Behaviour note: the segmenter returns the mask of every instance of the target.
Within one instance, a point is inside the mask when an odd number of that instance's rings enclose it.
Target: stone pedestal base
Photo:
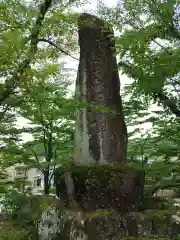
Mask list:
[[[67,220],[63,228],[63,236],[58,239],[77,240],[119,240],[122,235],[126,235],[122,220],[122,216],[128,215],[127,213],[135,210],[140,200],[143,193],[144,177],[144,172],[140,170],[134,169],[128,166],[114,165],[91,165],[89,166],[73,165],[68,167],[68,168],[56,170],[55,179],[57,194],[63,206],[58,209],[66,208],[61,219]]]
[[[70,218],[68,222],[66,222],[63,229],[61,229],[61,233],[57,236],[56,240],[58,239],[69,240],[118,240],[123,236],[125,235],[125,228],[123,224],[122,217],[119,213],[115,212],[97,211],[96,212],[86,213],[79,213],[81,212],[73,213]],[[66,219],[65,215],[64,216]],[[61,219],[63,222],[62,218]]]
[[[121,236],[125,234],[124,229],[122,218],[119,213],[113,212],[110,214],[105,215],[107,216],[101,216],[101,214],[97,215],[97,217],[93,218],[89,224],[88,222],[86,228],[87,230],[88,240],[119,240]]]

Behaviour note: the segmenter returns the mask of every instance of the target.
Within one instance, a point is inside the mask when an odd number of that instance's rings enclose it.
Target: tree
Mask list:
[[[144,169],[146,173],[145,194],[152,196],[158,189],[172,189],[176,190],[179,186],[179,125],[180,109],[179,86],[179,65],[180,61],[179,54],[179,25],[178,21],[179,17],[178,5],[179,1],[127,1],[112,8],[108,8],[101,1],[99,5],[99,12],[106,20],[110,21],[118,32],[117,36],[115,37],[118,57],[120,58],[119,65],[120,72],[131,79],[131,83],[123,88],[123,102],[128,129],[129,141],[128,151],[129,161],[139,167]],[[144,131],[143,124],[149,124],[150,128]],[[151,108],[154,104],[156,109]]]
[[[68,14],[64,13],[71,7],[78,2],[74,1],[64,1],[60,3],[49,0],[40,1],[35,4],[33,4],[16,0],[8,1],[0,0],[1,10],[2,8],[1,15],[2,22],[1,27],[1,37],[0,51],[3,57],[1,63],[1,77],[5,80],[1,85],[0,103],[2,103],[13,94],[16,94],[17,90],[23,83],[24,79],[26,79],[33,63],[34,64],[39,63],[40,59],[48,61],[61,53],[66,54],[66,46],[68,49],[72,48],[72,40],[74,36],[71,31],[74,31],[72,17]],[[42,47],[38,47],[40,42],[46,43],[51,46],[49,48],[45,47],[46,51]],[[59,45],[63,41],[63,46]],[[66,32],[62,30],[66,28]],[[10,54],[12,58],[8,58]],[[61,32],[57,29],[62,29]],[[60,25],[57,27],[57,23]]]
[[[61,83],[43,82],[38,81],[37,83],[32,84],[32,88],[28,87],[25,95],[24,102],[20,107],[18,111],[20,116],[29,121],[29,126],[19,131],[26,133],[31,133],[34,140],[23,143],[17,142],[16,147],[17,155],[15,154],[12,158],[12,147],[10,144],[7,150],[11,158],[15,163],[15,159],[26,164],[32,168],[39,168],[42,172],[44,176],[44,193],[49,195],[50,183],[53,176],[53,171],[58,164],[63,164],[71,159],[71,154],[74,123],[73,121],[74,102],[66,97],[66,90],[64,84],[57,86]],[[43,155],[45,159],[44,162],[40,159]]]
[[[24,161],[30,157],[29,153],[22,150],[21,134],[28,129],[18,129],[15,122],[19,116],[18,114],[20,107],[24,117],[31,118],[28,114],[28,108],[31,109],[31,104],[25,101],[34,102],[34,108],[37,100],[39,102],[38,109],[43,115],[46,109],[41,110],[41,105],[40,100],[44,101],[42,95],[38,100],[33,93],[39,94],[44,87],[44,93],[52,92],[56,98],[56,114],[60,105],[59,100],[61,99],[63,103],[67,100],[60,93],[52,83],[57,73],[63,69],[59,62],[59,58],[65,55],[67,56],[72,55],[68,52],[76,50],[77,45],[74,42],[75,37],[74,30],[76,16],[70,12],[71,7],[76,6],[82,2],[74,1],[64,1],[60,3],[49,0],[39,1],[33,4],[16,0],[8,1],[0,0],[1,11],[1,21],[2,19],[0,39],[1,37],[0,50],[2,56],[1,67],[1,76],[2,82],[0,88],[0,106],[2,110],[0,117],[3,121],[0,128],[2,144],[1,153],[3,160],[3,169],[17,162]],[[49,136],[49,141],[55,130],[55,126],[52,133],[49,128],[46,132],[46,137]],[[71,133],[70,129],[64,138],[66,138]],[[39,92],[33,90],[39,85]],[[63,123],[65,128],[68,128],[68,123]],[[48,78],[49,83],[43,86]],[[60,138],[59,143],[66,140]],[[48,158],[46,153],[46,158],[51,159],[50,152]],[[47,121],[50,123],[50,117],[44,121]],[[59,84],[56,78],[56,86]],[[45,89],[48,85],[49,90]],[[48,116],[47,110],[45,115]],[[64,117],[66,113],[62,113]],[[36,119],[36,123],[40,121]],[[42,130],[37,128],[39,132]],[[68,77],[68,72],[65,76]],[[43,107],[46,107],[45,102]],[[28,143],[32,146],[34,144]],[[53,92],[56,91],[57,95]]]
[[[125,114],[129,129],[132,127],[133,131],[129,131],[130,142],[129,143],[129,156],[132,152],[139,157],[144,157],[148,155],[151,159],[160,156],[163,158],[179,157],[178,139],[179,125],[180,102],[179,93],[179,52],[179,28],[178,21],[179,17],[178,4],[179,1],[150,1],[143,0],[138,2],[126,0],[123,4],[119,4],[113,8],[108,8],[100,1],[99,8],[99,12],[103,17],[112,22],[115,28],[120,33],[115,37],[118,55],[121,59],[119,63],[120,71],[131,79],[131,84],[125,86],[123,90],[123,95]],[[153,128],[144,134],[141,130],[141,124],[150,123]],[[156,110],[150,109],[153,104],[160,105],[160,108]]]
[[[168,113],[173,113],[176,117],[180,118],[179,97],[179,50],[179,41],[180,41],[178,20],[179,14],[177,7],[178,5],[178,1],[153,1],[149,2],[145,0],[139,1],[127,1],[123,5],[119,5],[111,11],[105,7],[101,7],[102,11],[115,25],[118,30],[122,30],[120,37],[116,37],[116,41],[118,54],[121,60],[119,64],[121,71],[134,80],[132,86],[135,91],[147,96],[163,106],[164,106]]]

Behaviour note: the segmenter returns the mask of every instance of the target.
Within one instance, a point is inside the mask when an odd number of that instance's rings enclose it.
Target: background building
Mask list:
[[[34,168],[29,169],[28,166],[29,165],[21,164],[16,164],[12,166],[6,169],[7,175],[6,177],[0,177],[0,182],[2,183],[9,182],[13,182],[17,180],[21,180],[19,181],[20,183],[22,179],[22,185],[21,183],[18,189],[22,192],[25,190],[28,190],[35,194],[42,193],[44,188],[44,178],[43,174],[40,169]],[[54,184],[54,180],[52,176],[51,182],[51,186],[53,189]]]

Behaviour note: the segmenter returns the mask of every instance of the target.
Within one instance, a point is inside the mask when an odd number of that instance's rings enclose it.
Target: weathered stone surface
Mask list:
[[[74,185],[74,192],[72,192],[73,196],[71,196],[77,203],[78,208],[85,211],[94,211],[97,209],[113,209],[122,213],[126,213],[134,210],[139,202],[142,195],[143,186],[144,182],[144,174],[142,171],[130,168],[127,166],[117,165],[87,165],[85,166],[72,166],[68,168],[56,170],[55,177],[56,188],[57,192],[57,196],[64,202],[64,206],[71,207],[71,203],[69,201],[67,188],[67,184],[64,177],[66,172],[70,172]]]
[[[67,229],[63,233],[67,238],[62,238],[69,240],[73,239],[86,240],[119,240],[121,235],[125,234],[126,229],[121,220],[129,211],[133,211],[137,209],[137,206],[143,193],[142,193],[144,181],[144,172],[134,169],[129,166],[120,164],[118,165],[113,164],[113,165],[104,164],[76,165],[72,164],[71,166],[67,166],[63,168],[56,169],[55,174],[55,179],[57,194],[61,207],[67,208],[72,211],[74,211],[74,217],[70,219]],[[73,190],[70,194],[71,198],[69,198],[68,183],[65,179],[66,177],[66,173],[69,173],[73,181]],[[73,207],[70,201],[73,198],[77,204]]]
[[[98,212],[97,212],[97,216],[92,219],[92,220],[87,222],[86,227],[86,231],[88,236],[88,240],[117,240],[121,239],[121,236],[125,234],[124,227],[122,219],[122,216],[118,213],[114,211],[110,212],[112,213],[102,216],[101,217],[101,212]],[[98,214],[98,213],[99,213],[99,217]]]
[[[76,97],[78,100],[87,102],[95,107],[97,105],[102,105],[108,109],[106,112],[96,110],[90,106],[79,110],[77,114],[75,134],[75,147],[74,158],[75,162],[86,164],[95,163],[123,163],[126,161],[127,153],[127,132],[123,114],[122,103],[120,95],[120,83],[116,58],[115,53],[115,44],[113,38],[113,30],[103,21],[92,15],[84,13],[79,18],[78,26],[79,30],[80,61],[76,85]]]

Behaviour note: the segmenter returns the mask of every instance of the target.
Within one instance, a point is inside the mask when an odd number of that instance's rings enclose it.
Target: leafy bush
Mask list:
[[[125,237],[120,240],[170,240],[170,238],[162,237]]]
[[[14,229],[18,228],[25,229],[29,237],[33,240],[37,239],[38,231],[37,224],[41,218],[41,214],[52,204],[54,203],[53,198],[48,197],[44,196],[36,196],[36,195],[20,193],[14,190],[11,190],[6,194],[1,202],[2,206],[2,212],[7,218],[10,222],[13,222]],[[16,238],[15,237],[11,238],[8,234],[9,240],[16,240]],[[1,237],[0,240],[8,240],[8,238],[4,238],[4,234],[2,239]],[[21,240],[21,238],[16,237],[19,240]],[[12,236],[16,236],[15,234]],[[19,230],[18,233],[16,234],[19,234]]]
[[[28,240],[28,236],[25,230],[19,229],[11,224],[11,223],[6,221],[4,222],[0,222],[0,240]]]
[[[22,231],[18,232],[16,228],[20,227],[22,229],[26,229],[28,236],[31,236],[31,239],[35,239],[34,235],[37,235],[37,223],[40,218],[42,210],[49,204],[45,204],[42,196],[27,195],[27,194],[20,193],[14,190],[11,190],[5,195],[3,200],[1,201],[3,214],[7,217],[9,221],[13,222],[13,225],[17,233],[9,232],[8,235],[5,232],[0,240],[15,240],[13,239],[21,240],[20,236],[21,232]],[[13,234],[13,238],[11,237],[11,233]],[[6,234],[7,236],[5,239]],[[17,234],[17,239],[16,237]]]
[[[4,215],[8,217],[8,219],[18,221],[24,224],[25,223],[29,224],[29,222],[32,222],[36,220],[38,221],[41,215],[41,214],[49,205],[50,200],[49,199],[42,196],[30,195],[22,193],[20,193],[14,190],[11,190],[6,194],[1,202],[2,206],[2,211]]]
[[[2,210],[3,214],[5,214],[8,218],[9,216],[12,220],[16,220],[22,209],[24,205],[26,205],[28,200],[27,196],[23,195],[25,194],[20,193],[13,189],[6,193],[1,201],[2,207],[3,205]]]
[[[177,235],[177,236],[172,239],[174,240],[180,240],[180,235]]]

